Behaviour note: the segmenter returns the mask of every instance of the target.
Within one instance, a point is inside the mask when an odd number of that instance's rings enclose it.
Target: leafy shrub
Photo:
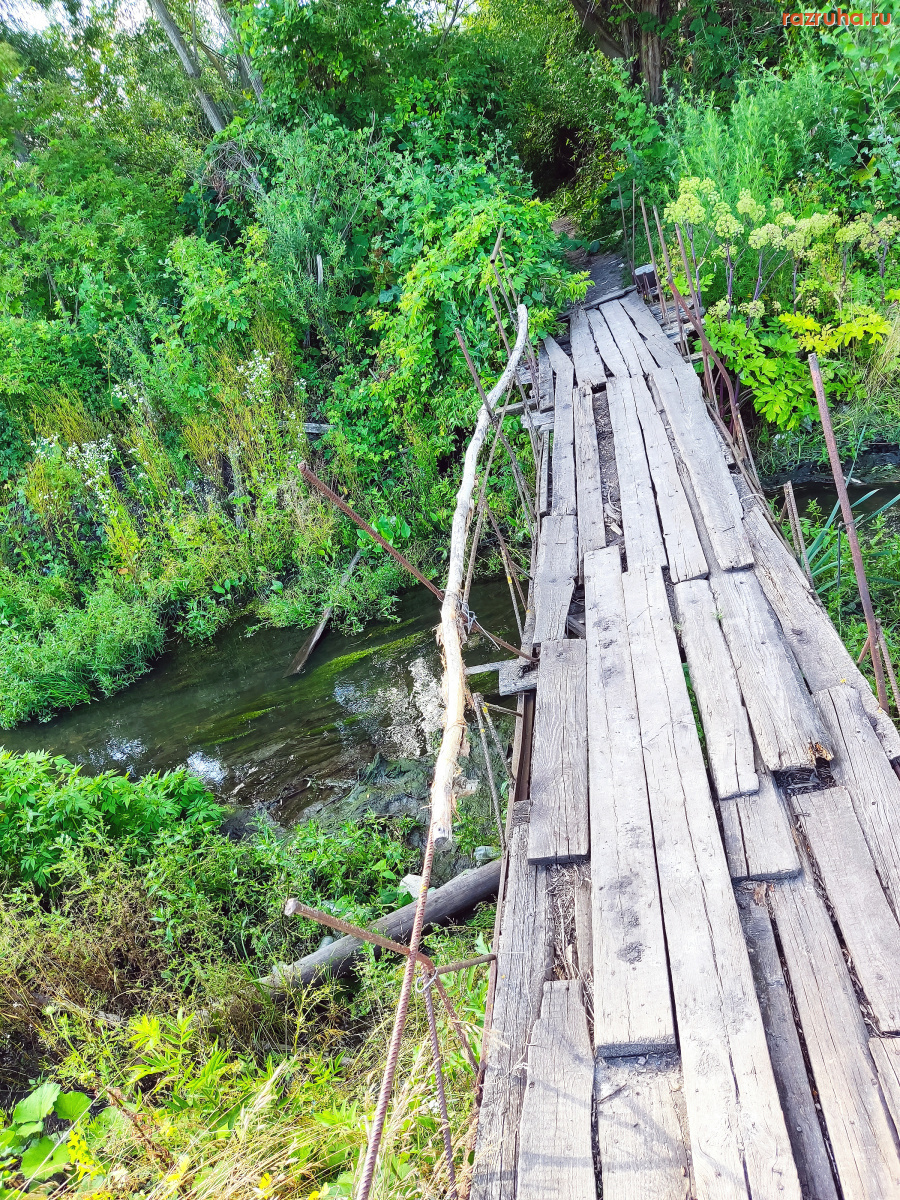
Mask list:
[[[145,776],[136,782],[113,771],[90,777],[63,757],[52,758],[45,751],[19,755],[0,750],[0,859],[10,882],[33,882],[42,887],[51,882],[54,868],[61,860],[66,848],[95,840],[127,843],[127,856],[133,860],[149,857],[160,833],[180,832],[190,840],[214,829],[221,819],[221,809],[199,779],[183,770]]]

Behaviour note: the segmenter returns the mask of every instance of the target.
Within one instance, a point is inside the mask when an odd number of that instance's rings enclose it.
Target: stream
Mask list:
[[[284,673],[307,633],[297,628],[259,629],[248,637],[249,622],[245,619],[206,644],[176,643],[141,680],[112,697],[61,714],[48,723],[31,723],[0,734],[0,745],[17,752],[44,750],[82,764],[86,772],[126,771],[135,776],[185,766],[200,776],[222,800],[246,809],[264,806],[280,824],[293,824],[307,811],[340,815],[341,802],[373,760],[417,760],[430,753],[441,722],[441,662],[434,635],[439,613],[434,597],[421,586],[400,595],[393,621],[370,622],[359,635],[327,631],[300,677],[284,678]],[[484,627],[512,642],[518,641],[505,578],[474,584],[469,603]],[[510,656],[476,634],[465,653],[468,664],[493,661]],[[496,687],[496,675],[476,678],[473,686]]]

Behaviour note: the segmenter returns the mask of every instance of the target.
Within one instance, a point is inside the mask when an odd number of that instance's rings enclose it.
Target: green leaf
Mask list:
[[[90,1098],[81,1092],[61,1093],[53,1105],[54,1114],[61,1119],[71,1121],[77,1120],[89,1109],[91,1102]]]
[[[57,1098],[60,1094],[61,1088],[56,1082],[48,1081],[41,1085],[27,1097],[18,1103],[14,1109],[12,1119],[14,1124],[18,1126],[42,1121],[51,1111]]]
[[[43,1180],[60,1171],[70,1160],[69,1152],[65,1144],[56,1144],[51,1137],[43,1137],[23,1154],[20,1167],[22,1174],[29,1180]]]

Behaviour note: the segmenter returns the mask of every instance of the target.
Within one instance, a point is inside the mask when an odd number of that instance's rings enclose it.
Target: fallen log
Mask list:
[[[288,991],[295,987],[310,984],[326,976],[336,978],[346,974],[364,945],[360,939],[347,935],[291,964],[276,967],[271,974],[258,980],[258,986],[272,992]],[[425,910],[425,925],[438,924],[496,895],[500,877],[501,861],[496,860],[481,867],[465,872],[429,894]],[[409,941],[417,903],[413,902],[373,923],[374,930],[398,942]]]

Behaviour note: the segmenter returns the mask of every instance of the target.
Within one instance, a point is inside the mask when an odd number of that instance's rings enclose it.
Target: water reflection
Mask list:
[[[433,635],[438,616],[433,597],[422,587],[402,595],[395,622],[378,622],[354,637],[327,633],[301,676],[285,679],[283,674],[304,637],[301,630],[260,630],[248,639],[245,626],[232,628],[210,645],[177,645],[148,675],[121,694],[62,715],[47,724],[31,724],[0,733],[0,744],[14,751],[44,749],[83,764],[87,772],[114,769],[141,773],[186,765],[219,794],[238,803],[268,803],[282,820],[292,820],[312,802],[329,803],[346,792],[361,768],[379,753],[389,759],[418,757],[431,751],[441,721],[440,659]],[[505,580],[473,586],[471,605],[486,626],[509,640],[515,630]],[[505,656],[484,639],[466,652],[467,662],[483,662]]]

